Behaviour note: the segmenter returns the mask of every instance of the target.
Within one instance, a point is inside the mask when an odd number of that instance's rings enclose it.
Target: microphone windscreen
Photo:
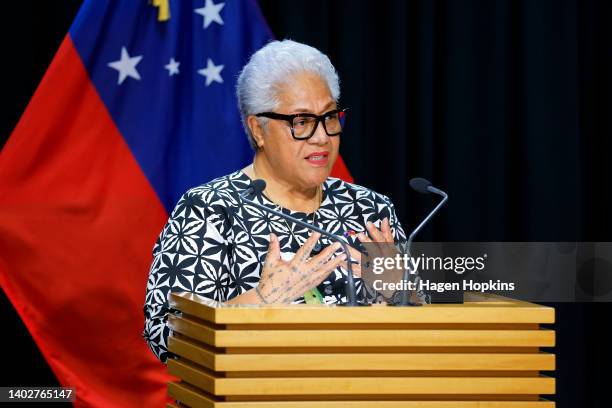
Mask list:
[[[266,187],[266,182],[261,179],[257,179],[252,182],[253,193],[255,196],[259,195],[264,191]]]
[[[427,188],[431,186],[431,182],[423,178],[412,178],[409,183],[411,187],[412,188],[419,193],[428,194],[431,192]]]

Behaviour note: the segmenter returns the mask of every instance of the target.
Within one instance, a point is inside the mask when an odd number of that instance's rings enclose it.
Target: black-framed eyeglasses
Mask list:
[[[337,136],[341,134],[345,123],[347,108],[332,110],[321,115],[317,115],[309,113],[301,113],[288,115],[272,112],[265,112],[254,115],[257,117],[264,117],[272,119],[288,121],[291,131],[292,137],[297,140],[303,140],[311,138],[314,134],[318,126],[319,122],[321,122],[325,131],[328,136]]]

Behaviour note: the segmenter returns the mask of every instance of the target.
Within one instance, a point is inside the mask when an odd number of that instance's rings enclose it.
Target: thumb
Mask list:
[[[274,262],[278,261],[280,258],[280,247],[278,239],[275,234],[271,233],[270,236],[270,241],[268,249],[268,253],[266,259],[267,263]]]

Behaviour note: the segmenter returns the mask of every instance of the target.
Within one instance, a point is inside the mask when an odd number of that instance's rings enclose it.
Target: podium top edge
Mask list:
[[[393,307],[382,304],[376,304],[364,307],[346,307],[333,304],[303,304],[229,305],[189,292],[171,293],[169,299],[170,307],[181,312],[215,324],[230,324],[341,323],[462,323],[542,324],[554,323],[555,318],[554,308],[527,302],[510,299],[495,295],[474,293],[466,294],[466,302],[462,304],[434,304],[417,307]]]

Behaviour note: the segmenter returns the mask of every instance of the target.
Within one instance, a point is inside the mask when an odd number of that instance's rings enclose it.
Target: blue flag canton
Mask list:
[[[90,0],[83,5],[70,31],[71,38],[101,98],[136,159],[168,212],[187,189],[240,168],[251,160],[253,154],[241,124],[235,93],[237,75],[251,54],[271,40],[272,36],[255,1],[244,0],[223,2],[219,0],[170,1],[170,20],[162,22],[157,20],[158,10],[143,0],[106,1]]]

